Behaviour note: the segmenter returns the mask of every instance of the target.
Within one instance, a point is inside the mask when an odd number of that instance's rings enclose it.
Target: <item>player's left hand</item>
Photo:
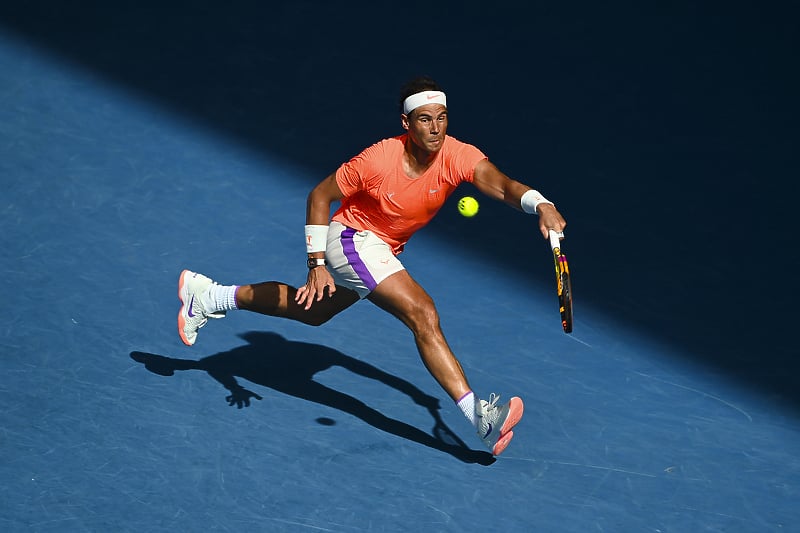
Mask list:
[[[542,235],[545,239],[549,239],[549,231],[553,230],[557,232],[562,232],[566,226],[566,221],[556,208],[551,204],[542,203],[536,208],[539,216],[539,228]]]

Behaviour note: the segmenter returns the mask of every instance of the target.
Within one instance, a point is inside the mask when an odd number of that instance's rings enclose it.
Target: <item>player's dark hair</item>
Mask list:
[[[403,85],[400,92],[399,107],[401,114],[403,111],[403,104],[406,98],[414,94],[424,91],[444,91],[437,82],[427,75],[423,75],[412,79]]]

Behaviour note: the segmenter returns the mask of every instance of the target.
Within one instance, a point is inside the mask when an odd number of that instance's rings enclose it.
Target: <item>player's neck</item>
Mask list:
[[[411,140],[407,139],[405,145],[403,164],[405,173],[410,177],[417,178],[424,174],[428,169],[436,158],[439,152],[437,151],[433,152],[423,149]]]

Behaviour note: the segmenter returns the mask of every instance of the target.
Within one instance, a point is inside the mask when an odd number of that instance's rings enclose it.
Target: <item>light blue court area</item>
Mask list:
[[[631,12],[604,6],[444,4],[442,19],[403,19],[394,7],[303,2],[268,8],[251,2],[170,7],[86,5],[78,8],[42,1],[0,8],[0,261],[5,286],[0,348],[0,530],[11,532],[275,531],[584,532],[795,532],[800,515],[800,385],[797,380],[795,217],[788,179],[797,177],[797,75],[787,62],[798,50],[793,14],[742,9],[712,15],[689,5]],[[275,279],[302,285],[306,274],[302,232],[307,191],[343,161],[382,137],[401,133],[394,97],[401,82],[420,71],[438,78],[448,92],[451,135],[479,145],[499,167],[554,199],[570,223],[564,247],[572,265],[576,321],[574,335],[561,333],[549,247],[536,233],[536,220],[481,197],[481,212],[471,220],[458,216],[454,201],[475,189],[459,190],[432,225],[413,238],[400,259],[437,302],[446,335],[478,395],[522,396],[527,410],[507,451],[495,460],[483,449],[471,426],[423,368],[408,330],[368,302],[360,303],[318,329],[238,311],[206,326],[192,349],[181,344],[176,329],[178,275],[188,267],[227,285]]]

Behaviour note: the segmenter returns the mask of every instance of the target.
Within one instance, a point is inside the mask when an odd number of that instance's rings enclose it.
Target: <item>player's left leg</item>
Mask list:
[[[367,297],[373,303],[400,319],[413,332],[419,353],[427,369],[445,391],[453,399],[476,428],[478,435],[495,456],[499,454],[506,448],[513,436],[512,428],[521,420],[524,408],[521,398],[513,397],[505,404],[499,404],[499,397],[492,394],[489,401],[476,399],[471,390],[462,367],[451,350],[441,329],[438,312],[432,299],[427,292],[404,270],[392,275],[381,282]]]
[[[471,389],[461,366],[451,350],[441,329],[438,312],[432,299],[428,294],[410,275],[405,269],[382,281],[367,297],[374,304],[398,318],[412,331],[420,355],[427,369],[445,391],[456,402]]]

